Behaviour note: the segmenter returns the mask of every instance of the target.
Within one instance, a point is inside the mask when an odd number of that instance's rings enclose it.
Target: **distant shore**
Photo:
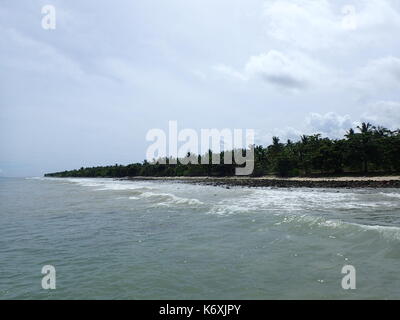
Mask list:
[[[291,188],[295,187],[312,188],[400,188],[400,176],[364,176],[352,177],[348,176],[344,177],[302,177],[284,178],[271,176],[259,177],[179,177],[133,177],[121,178],[124,180],[149,181],[174,181],[186,183],[229,187],[230,186],[259,187],[272,187]]]

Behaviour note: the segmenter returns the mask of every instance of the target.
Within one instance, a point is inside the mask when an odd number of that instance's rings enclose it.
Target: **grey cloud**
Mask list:
[[[264,81],[271,83],[280,87],[292,89],[303,89],[307,86],[306,82],[295,78],[288,75],[280,74],[282,75],[274,75],[262,74],[261,76]]]
[[[217,71],[234,79],[245,81],[256,79],[260,79],[264,82],[283,89],[296,90],[304,89],[312,85],[316,86],[322,83],[319,79],[323,78],[330,79],[329,74],[329,70],[323,66],[317,61],[304,54],[298,52],[286,53],[275,50],[269,50],[268,52],[255,55],[249,57],[242,71],[235,70],[234,68],[223,65],[220,65],[214,68]]]

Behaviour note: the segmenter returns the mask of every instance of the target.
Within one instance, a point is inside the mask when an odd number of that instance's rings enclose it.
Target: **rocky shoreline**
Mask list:
[[[197,184],[229,187],[230,186],[255,187],[297,188],[381,188],[400,188],[400,177],[364,177],[314,178],[255,178],[229,177],[225,178],[215,177],[130,177],[123,179],[143,181],[145,180],[162,181],[173,181],[193,184]]]

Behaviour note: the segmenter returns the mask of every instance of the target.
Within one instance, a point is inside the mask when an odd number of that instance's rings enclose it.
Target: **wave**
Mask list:
[[[252,209],[251,208],[233,204],[229,205],[219,204],[212,206],[210,210],[206,213],[211,214],[222,215],[222,216],[240,213],[244,213],[252,211]]]
[[[98,191],[105,191],[109,190],[113,191],[136,190],[153,190],[154,188],[146,184],[142,183],[134,183],[127,181],[122,181],[104,178],[102,179],[96,178],[92,179],[88,178],[64,178],[64,180],[77,184],[84,187],[91,187]]]
[[[381,192],[378,194],[393,198],[400,198],[400,193],[389,193]]]
[[[211,208],[209,213],[225,215],[234,214],[242,212],[272,212],[280,212],[285,213],[318,208],[337,208],[338,204],[342,205],[352,201],[354,196],[350,194],[344,194],[332,192],[324,192],[324,193],[306,190],[273,189],[270,188],[266,189],[253,189],[252,192],[244,194],[242,189],[237,190],[238,193],[233,194],[234,200],[231,198],[222,200]]]
[[[338,232],[355,232],[361,234],[365,232],[371,232],[376,233],[389,240],[400,240],[400,227],[394,226],[373,225],[369,225],[352,222],[347,222],[342,220],[336,219],[328,219],[321,217],[317,216],[305,215],[293,215],[284,217],[283,221],[274,224],[279,225],[288,223],[298,227],[304,226],[311,229],[316,228],[328,229],[332,229]]]
[[[80,186],[93,188],[97,191],[127,191],[129,194],[129,199],[134,200],[147,200],[151,202],[151,206],[172,206],[177,205],[198,206],[204,204],[200,200],[191,198],[180,197],[171,193],[157,192],[160,187],[151,182],[137,181],[134,182],[130,181],[125,181],[103,178],[62,178],[59,180],[62,180],[77,184]]]
[[[252,211],[257,212],[279,212],[283,214],[289,214],[292,212],[317,212],[330,214],[334,212],[342,214],[348,212],[354,213],[359,210],[371,212],[378,210],[392,210],[400,207],[398,201],[384,197],[376,197],[376,194],[350,191],[315,190],[293,189],[266,189],[254,189],[248,194],[246,189],[232,190],[229,199],[223,199],[213,206],[208,213],[215,214],[226,215]],[[399,194],[390,192],[389,196],[397,197]]]
[[[337,190],[281,189],[262,188],[258,189],[242,188],[233,188],[229,189],[168,183],[158,183],[146,181],[125,181],[101,178],[63,178],[58,180],[62,180],[98,191],[105,190],[113,191],[119,196],[135,201],[140,201],[148,207],[163,207],[196,208],[207,214],[214,214],[224,216],[243,214],[252,215],[267,215],[271,217],[270,224],[277,226],[289,226],[297,229],[305,228],[305,233],[312,229],[329,229],[339,232],[372,232],[390,239],[400,240],[400,229],[397,225],[396,211],[391,208],[400,206],[397,200],[400,196],[398,192],[388,192],[372,193],[371,191]],[[394,212],[391,220],[396,226],[374,225],[376,223],[385,224],[383,211],[389,209]],[[192,198],[192,194],[198,195],[199,199]]]
[[[136,196],[132,196],[129,198],[133,200],[144,199],[151,199],[151,202],[152,200],[154,206],[161,206],[182,205],[187,205],[194,206],[201,205],[204,203],[197,199],[180,197],[179,197],[173,194],[167,193],[145,192],[142,193]]]
[[[400,227],[392,226],[371,225],[365,225],[354,223],[348,223],[368,231],[372,231],[377,232],[385,238],[387,239],[394,240],[400,240]]]
[[[305,191],[290,191],[260,190],[241,198],[238,196],[232,204],[232,199],[225,199],[214,205],[209,209],[207,213],[225,216],[242,214],[267,215],[271,218],[270,222],[278,228],[286,225],[290,228],[295,228],[307,232],[313,229],[322,231],[327,228],[337,234],[352,233],[362,235],[366,232],[381,236],[389,240],[400,241],[400,227],[396,226],[379,225],[375,225],[371,218],[371,224],[366,224],[354,222],[354,219],[359,219],[355,213],[354,209],[369,210],[377,208],[390,208],[398,205],[397,202],[390,202],[379,200],[367,203],[363,195],[351,193],[340,194],[333,192],[320,193]],[[349,211],[350,217],[342,214]],[[343,213],[339,216],[336,214],[339,210]]]

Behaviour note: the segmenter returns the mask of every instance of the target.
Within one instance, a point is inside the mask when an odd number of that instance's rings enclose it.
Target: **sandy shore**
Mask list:
[[[259,187],[298,187],[321,188],[400,188],[400,176],[382,176],[370,177],[364,176],[352,177],[348,176],[344,177],[303,177],[283,178],[271,176],[257,177],[240,177],[234,176],[236,177],[130,177],[124,179],[135,180],[179,181],[180,182],[220,186],[236,186]]]

